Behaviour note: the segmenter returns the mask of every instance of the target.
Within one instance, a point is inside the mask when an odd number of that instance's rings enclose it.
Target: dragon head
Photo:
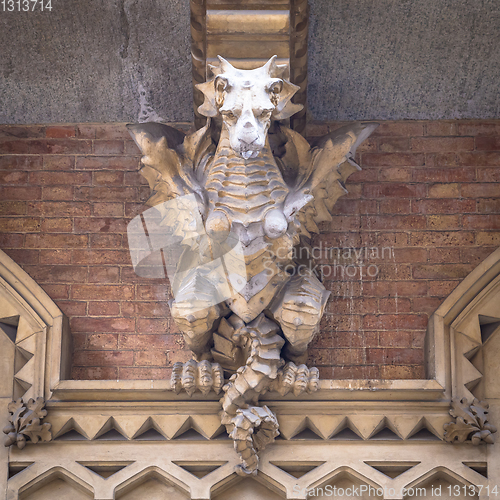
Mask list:
[[[285,119],[302,109],[302,105],[292,104],[291,99],[299,88],[282,77],[287,66],[280,66],[276,64],[276,56],[272,57],[264,66],[251,70],[241,70],[234,67],[222,57],[218,56],[220,62],[218,66],[211,67],[214,78],[202,84],[196,86],[205,95],[205,101],[198,109],[201,114],[208,117],[214,117],[220,114],[224,125],[228,131],[231,148],[238,154],[246,159],[256,157],[266,144],[266,137],[271,121]]]

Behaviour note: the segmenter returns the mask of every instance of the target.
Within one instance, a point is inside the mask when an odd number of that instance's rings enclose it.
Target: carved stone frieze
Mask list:
[[[445,441],[450,442],[460,442],[471,441],[475,446],[483,442],[489,444],[494,444],[494,439],[493,434],[497,432],[496,427],[488,422],[488,413],[489,403],[475,399],[470,404],[465,397],[459,401],[453,399],[451,404],[450,415],[455,418],[455,421],[444,425],[445,432],[444,437]]]
[[[48,411],[44,410],[45,400],[40,397],[35,400],[31,399],[26,403],[21,399],[11,402],[8,406],[8,410],[10,414],[9,423],[4,427],[3,432],[7,435],[4,443],[6,447],[16,444],[19,449],[23,449],[26,445],[27,440],[33,443],[51,441],[52,437],[51,430],[51,424],[42,422]]]

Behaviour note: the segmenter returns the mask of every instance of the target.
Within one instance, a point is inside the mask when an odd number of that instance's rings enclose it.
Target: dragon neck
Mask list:
[[[256,161],[261,160],[268,162],[276,163],[275,162],[272,152],[267,135],[265,145],[260,151],[258,156],[254,158],[245,159],[236,153],[231,146],[229,136],[229,131],[224,123],[223,124],[219,141],[215,156],[216,157],[226,157],[236,159],[240,163],[245,165],[252,164]]]

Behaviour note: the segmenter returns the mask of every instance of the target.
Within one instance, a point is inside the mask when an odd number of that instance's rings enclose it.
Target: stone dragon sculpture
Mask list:
[[[299,88],[284,78],[286,67],[277,65],[274,56],[263,66],[253,70],[238,70],[220,56],[219,65],[211,68],[214,78],[197,86],[206,98],[199,112],[208,118],[206,126],[189,136],[160,123],[129,125],[129,131],[143,154],[141,173],[147,180],[153,193],[147,203],[157,211],[156,232],[178,242],[175,272],[169,275],[174,298],[170,304],[172,314],[195,358],[187,363],[175,363],[171,386],[178,392],[184,389],[191,395],[197,387],[203,392],[223,390],[221,419],[241,458],[240,474],[257,473],[258,453],[279,434],[277,418],[268,407],[258,405],[259,396],[268,391],[297,395],[318,390],[318,369],[306,367],[308,346],[317,333],[329,293],[312,270],[311,259],[307,250],[312,233],[319,232],[318,223],[331,220],[330,214],[337,199],[345,193],[344,180],[359,168],[353,159],[357,146],[368,137],[378,124],[371,123],[350,125],[325,136],[313,150],[305,139],[281,123],[303,107],[290,101]],[[230,377],[224,387],[224,373]]]

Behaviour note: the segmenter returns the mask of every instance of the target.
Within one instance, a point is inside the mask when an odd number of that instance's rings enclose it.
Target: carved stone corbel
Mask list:
[[[489,406],[487,402],[475,399],[470,403],[464,398],[460,400],[452,400],[450,414],[455,420],[444,425],[445,432],[444,437],[445,441],[452,443],[462,443],[470,440],[475,446],[483,442],[489,444],[494,444],[494,438],[492,434],[497,432],[496,427],[488,423],[488,419],[487,415]]]
[[[36,443],[40,441],[44,442],[48,442],[52,440],[51,423],[42,423],[43,418],[48,414],[44,408],[45,400],[40,397],[35,400],[31,399],[25,404],[21,398],[8,404],[8,411],[10,412],[9,423],[4,427],[3,432],[7,435],[4,443],[7,448],[16,443],[19,450],[25,447],[27,440]]]

